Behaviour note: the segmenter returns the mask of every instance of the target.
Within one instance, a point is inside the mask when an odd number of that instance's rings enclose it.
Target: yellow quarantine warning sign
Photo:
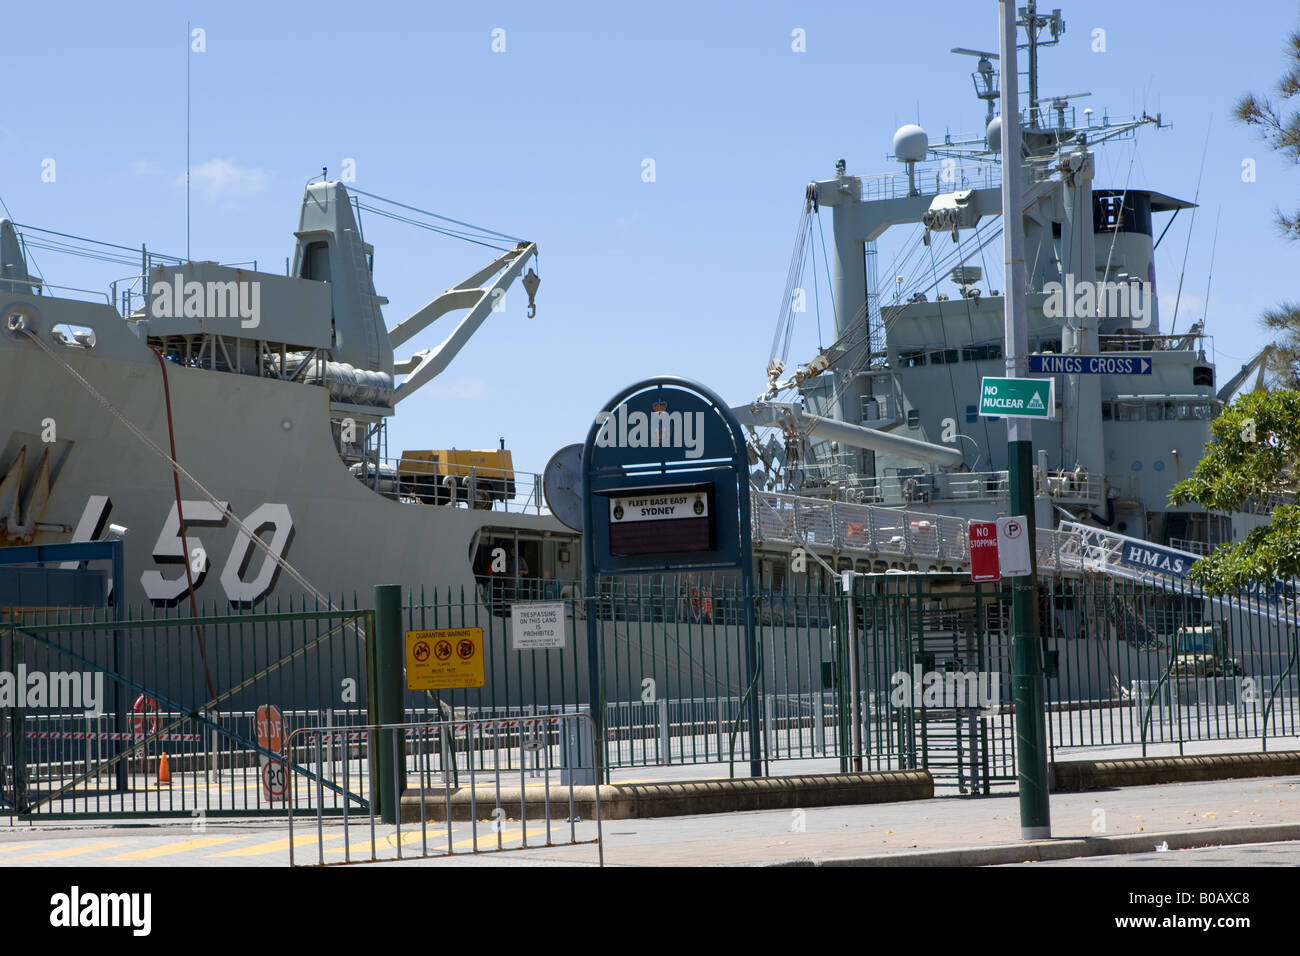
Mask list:
[[[414,631],[406,632],[406,679],[408,690],[428,690],[481,687],[485,684],[483,654],[483,628],[464,628]]]

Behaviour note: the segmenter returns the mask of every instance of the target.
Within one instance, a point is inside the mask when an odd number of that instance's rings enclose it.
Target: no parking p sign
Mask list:
[[[968,532],[972,581],[979,582],[995,581],[1001,578],[1028,575],[1032,572],[1027,519],[1023,516],[999,518],[995,521],[970,521]]]

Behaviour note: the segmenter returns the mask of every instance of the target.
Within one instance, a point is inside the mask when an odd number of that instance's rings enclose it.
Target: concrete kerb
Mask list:
[[[1300,774],[1300,751],[1266,753],[1235,753],[1172,757],[1056,762],[1051,765],[1052,792],[1073,792],[1134,786],[1292,775]]]
[[[627,819],[684,816],[713,813],[883,803],[933,798],[934,780],[927,771],[906,771],[706,780],[678,782],[602,785],[599,790],[602,819]],[[475,804],[479,817],[485,817],[499,804],[511,820],[521,818],[521,792],[519,787],[500,789],[478,788]],[[585,820],[595,815],[595,787],[573,787],[573,812]],[[428,820],[444,821],[448,802],[446,792],[441,788],[424,792],[424,805]],[[453,791],[449,800],[452,820],[471,820],[471,795],[468,787]],[[553,783],[549,808],[552,820],[569,817],[569,788]],[[540,787],[523,791],[528,819],[542,819],[548,809]],[[421,793],[407,789],[401,800],[403,823],[420,821]]]
[[[1279,842],[1300,840],[1300,823],[1294,824],[1265,824],[1039,841],[852,857],[830,858],[806,858],[753,865],[788,867],[840,867],[873,866],[909,867],[987,866],[1051,861],[1098,856],[1148,853],[1165,844],[1170,851],[1191,848]]]

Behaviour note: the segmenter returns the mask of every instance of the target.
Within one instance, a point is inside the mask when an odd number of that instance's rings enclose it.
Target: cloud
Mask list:
[[[249,196],[265,191],[270,184],[271,174],[259,168],[241,167],[234,158],[215,158],[193,166],[191,172],[191,185],[207,199],[231,198]],[[179,180],[182,185],[185,179],[183,173]]]

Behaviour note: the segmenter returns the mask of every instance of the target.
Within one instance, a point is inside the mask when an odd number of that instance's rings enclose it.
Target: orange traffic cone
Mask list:
[[[158,782],[160,785],[165,784],[170,784],[171,780],[167,754],[164,752],[161,756],[158,771]]]

